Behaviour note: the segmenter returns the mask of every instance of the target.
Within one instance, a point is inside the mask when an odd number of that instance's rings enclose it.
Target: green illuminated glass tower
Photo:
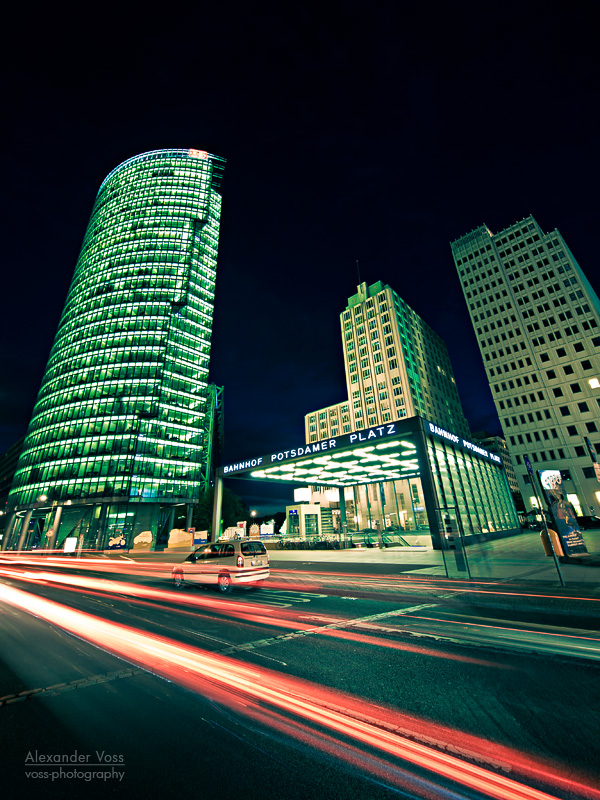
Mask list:
[[[36,536],[41,546],[60,546],[65,537],[75,535],[88,546],[106,547],[109,541],[131,545],[137,536],[154,541],[171,519],[176,506],[193,504],[206,484],[208,441],[207,420],[213,418],[208,377],[221,200],[220,187],[225,160],[200,150],[167,149],[144,153],[122,163],[107,176],[98,193],[10,493],[8,510],[15,513],[7,535],[24,547]]]

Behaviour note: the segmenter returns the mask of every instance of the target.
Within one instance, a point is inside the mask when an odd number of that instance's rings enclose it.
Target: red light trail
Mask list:
[[[359,583],[354,588],[363,592],[376,587],[373,582],[390,584],[399,591],[416,590],[448,591],[457,594],[477,592],[478,594],[567,600],[589,603],[600,602],[600,598],[582,597],[569,594],[549,594],[534,590],[523,591],[522,587],[502,581],[502,590],[491,588],[498,586],[498,582],[488,579],[465,581],[441,578],[437,576],[415,576],[410,573],[406,574],[377,575],[358,573],[321,571],[317,574],[295,570],[278,569],[272,571],[268,586],[273,589],[300,590],[307,591],[336,590],[343,581]],[[31,551],[12,551],[0,554],[0,563],[37,567],[44,566],[72,570],[109,572],[114,574],[170,579],[173,562],[136,561],[130,558],[118,561],[113,559],[88,557],[78,558],[64,556],[61,551],[55,551],[55,555],[32,554]],[[308,582],[313,588],[306,587]]]
[[[36,616],[153,673],[225,704],[236,711],[277,726],[284,723],[299,735],[310,725],[325,729],[325,737],[318,731],[311,730],[312,745],[327,749],[336,735],[349,739],[351,748],[365,746],[377,750],[384,757],[391,757],[425,770],[435,776],[497,800],[551,800],[554,796],[478,765],[497,761],[499,767],[558,791],[564,790],[589,800],[600,800],[600,790],[563,776],[556,768],[507,748],[439,725],[432,724],[381,706],[292,677],[193,647],[131,627],[117,624],[0,583],[0,598],[5,602]],[[386,782],[401,786],[406,784],[406,776],[395,762],[384,761]],[[350,751],[342,740],[334,740],[337,756],[346,748],[346,757],[350,760]],[[451,754],[448,749],[480,762],[474,765]],[[444,742],[445,752],[430,746],[431,741]]]
[[[303,612],[278,608],[276,617],[273,610],[246,602],[237,602],[231,598],[224,599],[212,594],[206,595],[163,589],[157,589],[130,583],[118,582],[107,579],[39,570],[0,569],[0,576],[16,579],[35,584],[56,585],[67,590],[83,589],[99,597],[126,597],[131,604],[160,606],[172,610],[170,603],[176,603],[181,614],[185,609],[196,614],[201,610],[220,615],[227,624],[236,619],[247,624],[284,629],[299,634],[326,635],[357,643],[407,651],[433,657],[496,668],[512,668],[502,664],[456,654],[445,653],[431,648],[370,637],[351,631],[340,632],[334,629],[342,627],[370,627],[381,632],[397,632],[390,628],[385,628],[367,618],[324,618],[321,624],[307,626]],[[464,627],[475,630],[479,628],[521,634],[532,633],[526,629],[421,616],[415,613],[416,609],[402,609],[382,615],[391,619],[397,616],[410,620],[419,620]],[[543,640],[553,638],[570,639],[583,642],[600,642],[597,638],[535,630],[535,634]],[[321,622],[316,614],[314,619]]]

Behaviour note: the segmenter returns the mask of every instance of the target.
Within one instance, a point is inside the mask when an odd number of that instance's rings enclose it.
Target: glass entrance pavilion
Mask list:
[[[340,521],[343,529],[347,531],[347,487],[364,487],[379,483],[381,503],[391,503],[408,481],[417,485],[424,505],[419,517],[423,528],[428,528],[434,548],[442,548],[444,536],[460,534],[467,544],[482,537],[496,537],[518,533],[520,528],[507,479],[500,457],[469,441],[418,416],[282,450],[223,466],[218,472],[213,519],[220,520],[221,485],[224,478],[239,478],[262,481],[273,481],[339,489]],[[400,528],[402,516],[398,505],[396,511]],[[221,533],[212,531],[214,539]]]

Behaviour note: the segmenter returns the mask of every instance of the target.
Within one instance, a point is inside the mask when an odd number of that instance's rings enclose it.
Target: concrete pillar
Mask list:
[[[411,481],[408,478],[408,490],[412,513],[413,519],[414,530],[416,531],[418,530],[417,521],[417,517],[414,504],[414,500]],[[422,480],[422,487],[424,485]],[[430,531],[431,529],[431,522],[430,524]],[[423,475],[420,476],[423,478]]]
[[[8,549],[9,543],[13,537],[13,530],[15,523],[16,515],[13,511],[8,517],[5,524],[4,528],[4,532],[1,549],[4,551]]]
[[[211,541],[215,542],[220,536],[222,532],[221,527],[222,502],[223,492],[223,482],[222,478],[218,477],[215,480],[214,495],[212,515],[212,522]]]
[[[369,496],[369,484],[364,484],[366,499],[367,510],[368,518],[368,526],[370,529],[373,527],[371,513],[371,508]]]
[[[392,485],[392,489],[395,502],[398,528],[400,533],[404,526],[401,523],[400,510],[399,510],[397,494],[397,482],[393,480]]]
[[[47,549],[49,539],[52,531],[51,522],[53,515],[52,510],[49,510],[45,515],[41,523],[40,540],[40,549]]]
[[[63,506],[58,506],[55,512],[54,519],[51,531],[48,540],[47,550],[53,550],[56,545],[56,541],[59,529]]]
[[[187,504],[186,513],[186,531],[187,531],[192,527],[193,505],[191,504]]]
[[[19,538],[17,546],[17,550],[21,550],[24,549],[26,539],[30,520],[32,513],[31,509],[26,512],[21,526]]]
[[[354,514],[356,518],[353,522],[353,531],[358,532],[360,527],[359,524],[359,516],[360,498],[357,485],[354,485],[353,487]]]
[[[345,497],[345,487],[341,486],[343,487],[339,487],[339,493],[340,515],[340,522],[341,526],[344,531],[346,530],[347,522],[346,512]]]
[[[346,504],[345,506],[345,487],[341,486],[338,490],[339,494],[340,516],[340,531],[339,536],[343,547],[346,547],[347,533]]]
[[[379,491],[379,495],[381,506],[381,528],[382,532],[385,531],[386,526],[385,513],[385,485],[383,482],[377,484]]]

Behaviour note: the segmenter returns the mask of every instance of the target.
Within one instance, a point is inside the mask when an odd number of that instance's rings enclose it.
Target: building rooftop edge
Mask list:
[[[535,219],[531,213],[529,215],[508,225],[502,230],[495,233],[492,232],[485,223],[460,236],[455,239],[450,241],[450,245],[453,245],[474,234],[480,232],[484,229],[491,236],[498,236],[509,230],[515,226],[519,225],[528,220],[532,220],[537,224]]]
[[[146,151],[135,156],[129,158],[117,165],[105,178],[102,182],[98,191],[98,195],[101,192],[105,184],[118,172],[126,166],[137,161],[149,159],[152,157],[171,156],[183,156],[192,157],[193,152],[197,153],[202,152],[207,154],[203,158],[213,161],[222,171],[227,160],[223,157],[219,156],[203,151],[198,151],[191,148],[164,148],[151,151]]]

